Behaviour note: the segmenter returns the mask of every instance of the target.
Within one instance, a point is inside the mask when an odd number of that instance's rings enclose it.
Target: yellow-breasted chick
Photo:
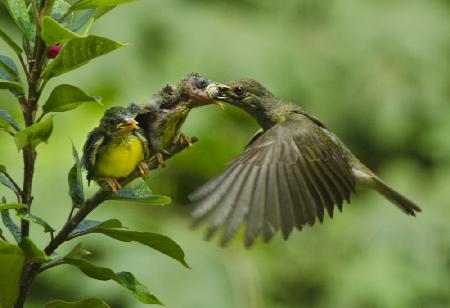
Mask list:
[[[147,141],[135,118],[136,114],[132,113],[124,107],[112,107],[106,111],[100,122],[99,126],[91,131],[83,148],[83,155],[82,162],[87,171],[87,178],[89,182],[93,180],[100,184],[106,182],[115,193],[121,187],[117,179],[126,177],[138,168],[143,176],[148,173],[148,168],[145,161],[149,156],[149,149]]]

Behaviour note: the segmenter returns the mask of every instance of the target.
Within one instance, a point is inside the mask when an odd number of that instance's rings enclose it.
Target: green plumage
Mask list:
[[[148,143],[141,129],[139,128],[126,127],[120,128],[118,126],[127,121],[131,121],[136,116],[125,108],[121,107],[112,107],[106,111],[100,122],[100,125],[89,133],[88,137],[83,149],[83,164],[87,171],[87,177],[88,181],[94,180],[101,183],[106,177],[119,178],[125,177],[135,170],[138,164],[149,157]]]
[[[226,244],[244,220],[247,224],[245,236],[245,244],[250,247],[260,234],[268,242],[278,229],[286,240],[294,227],[301,230],[305,224],[313,225],[317,219],[322,222],[326,213],[332,218],[335,206],[341,211],[344,201],[350,202],[350,197],[357,187],[364,187],[376,190],[409,215],[413,215],[421,209],[410,200],[386,185],[354,156],[342,142],[316,118],[306,112],[298,105],[283,100],[273,95],[255,80],[240,80],[229,83],[231,89],[219,96],[222,100],[246,111],[258,122],[262,129],[250,142],[243,154],[235,159],[226,170],[193,193],[189,198],[198,204],[193,214],[194,218],[201,219],[209,215],[208,238],[221,226],[225,226],[221,244]]]

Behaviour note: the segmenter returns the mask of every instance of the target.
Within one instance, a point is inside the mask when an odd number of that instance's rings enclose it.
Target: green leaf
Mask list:
[[[19,28],[26,37],[30,40],[34,40],[32,27],[28,13],[27,6],[25,0],[3,0],[4,5],[8,10],[13,19]]]
[[[0,284],[0,307],[8,308],[13,306],[15,303],[19,294],[20,280],[25,258],[21,249],[17,246],[0,240],[0,271],[1,275]]]
[[[14,137],[15,142],[19,151],[29,144],[36,146],[42,142],[46,142],[50,136],[52,132],[53,128],[53,117],[49,117],[49,118],[37,123],[18,132]]]
[[[8,112],[6,110],[0,109],[0,127],[5,127],[5,128],[10,126],[14,128],[18,132],[21,128]]]
[[[1,217],[2,215],[2,220],[5,226],[6,226],[17,242],[20,242],[21,238],[21,231],[19,227],[15,224],[11,218],[8,210],[3,210],[5,211],[0,211]]]
[[[158,195],[153,195],[146,182],[142,179],[138,179],[130,185],[120,190],[114,195],[110,199],[114,200],[129,201],[151,204],[166,205],[171,203],[171,199],[169,197]]]
[[[87,37],[80,37],[69,40],[58,55],[44,70],[41,76],[47,79],[60,75],[77,68],[87,63],[91,60],[95,58],[108,53],[120,47],[124,46],[124,44],[110,40],[106,38],[97,36],[89,36]]]
[[[5,43],[11,47],[17,55],[20,55],[23,51],[20,46],[16,44],[11,37],[8,36],[4,31],[0,29],[0,38],[2,38],[5,42]]]
[[[0,204],[0,211],[12,209],[21,209],[26,208],[28,207],[24,204],[18,203],[3,203],[5,204]]]
[[[51,112],[63,112],[71,110],[76,108],[82,104],[86,102],[99,102],[99,99],[95,97],[89,96],[77,87],[70,85],[66,84],[62,84],[54,88],[45,104],[44,103],[43,110],[44,114]]]
[[[46,221],[41,218],[34,215],[30,213],[20,213],[19,211],[18,215],[21,219],[30,221],[43,227],[44,229],[44,233],[51,233],[55,232],[55,228],[54,230]]]
[[[71,238],[82,235],[94,232],[96,230],[99,228],[121,228],[123,227],[121,222],[117,219],[110,219],[106,221],[100,222],[102,221],[91,220],[85,219],[71,232],[70,236]]]
[[[92,253],[88,251],[81,248],[83,244],[79,243],[67,254],[62,258],[80,259],[84,257],[92,254]]]
[[[9,80],[0,79],[0,89],[5,89],[13,91],[18,91],[23,92],[22,89],[23,88],[21,84],[17,82],[7,81]]]
[[[74,32],[75,32],[82,28],[91,18],[95,18],[93,17],[96,11],[95,9],[90,9],[85,12],[70,26],[70,30]]]
[[[66,28],[55,20],[49,16],[45,16],[42,21],[42,30],[41,35],[42,39],[46,42],[47,46],[50,46],[57,43],[61,43],[66,41],[70,39],[80,37],[75,33]]]
[[[0,173],[0,183],[7,187],[15,192],[18,192],[16,188],[12,182],[2,173]]]
[[[89,299],[82,300],[74,302],[69,302],[61,300],[53,300],[47,303],[46,302],[45,308],[111,308],[108,304],[101,300],[93,298],[89,298]]]
[[[21,241],[19,245],[19,246],[22,250],[25,256],[25,259],[27,263],[43,263],[47,262],[52,259],[43,251],[39,249],[29,237],[24,237]]]
[[[85,257],[86,256],[91,255],[91,252],[88,251],[81,248],[82,245],[83,244],[79,243],[69,251],[66,255],[62,256],[58,256],[54,258],[50,261],[44,264],[43,263],[43,267],[50,267],[55,266],[60,264],[64,264],[64,260],[67,258],[74,259],[80,259]]]
[[[17,69],[13,61],[8,57],[0,55],[0,89],[7,89],[17,96],[23,95],[23,87],[21,83],[19,78]]]
[[[134,297],[143,303],[148,304],[162,304],[154,295],[150,293],[148,289],[135,278],[132,273],[126,272],[115,272],[108,268],[100,267],[81,259],[76,259],[66,258],[65,263],[75,266],[81,270],[84,274],[91,278],[104,281],[108,280],[112,280],[124,287],[128,289]]]
[[[20,82],[18,71],[16,66],[13,60],[10,58],[6,56],[2,55],[0,55],[0,66],[3,70],[2,75],[3,79]]]
[[[70,8],[71,4],[63,0],[56,0],[53,6],[51,17],[55,20],[59,21],[62,17],[62,16],[66,14]],[[73,15],[73,13],[68,15],[62,23],[63,27],[68,27],[72,21]]]
[[[74,3],[70,9],[71,11],[82,10],[93,8],[109,6],[114,6],[122,4],[132,2],[137,0],[79,0],[75,4]]]
[[[75,162],[74,166],[70,170],[68,175],[69,189],[69,194],[75,206],[79,207],[84,204],[85,199],[84,195],[83,184],[82,176],[81,165],[78,153],[75,147],[72,142],[72,151]]]
[[[95,11],[95,12],[93,16],[95,20],[97,20],[110,11],[116,7],[117,6],[107,6],[103,7],[98,7]]]
[[[185,262],[185,256],[184,252],[180,246],[174,241],[168,237],[160,234],[147,232],[142,232],[125,230],[115,229],[98,228],[93,231],[93,233],[100,233],[108,236],[117,240],[125,242],[129,242],[133,241],[145,245],[158,251],[176,260],[189,269],[189,265]]]

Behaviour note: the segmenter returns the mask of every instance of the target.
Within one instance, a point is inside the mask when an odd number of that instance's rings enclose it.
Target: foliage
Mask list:
[[[101,95],[106,106],[147,99],[162,85],[190,71],[199,71],[219,81],[243,78],[257,78],[278,96],[295,101],[324,122],[373,170],[423,207],[424,212],[414,220],[406,218],[373,193],[358,192],[348,206],[332,220],[294,233],[286,243],[279,236],[269,245],[258,244],[250,251],[245,251],[238,238],[226,250],[202,241],[203,230],[196,232],[188,229],[186,195],[223,169],[226,164],[240,153],[248,140],[258,129],[253,120],[235,108],[226,106],[225,112],[211,106],[194,110],[184,128],[185,133],[198,135],[202,142],[172,161],[163,171],[152,171],[150,182],[153,192],[170,196],[174,204],[168,207],[125,206],[127,202],[109,202],[95,211],[91,219],[117,217],[133,230],[153,231],[168,235],[181,243],[193,270],[188,272],[160,254],[146,254],[148,247],[134,243],[119,246],[117,241],[93,234],[83,238],[83,248],[96,254],[91,262],[118,270],[129,270],[169,307],[185,308],[208,307],[222,308],[261,307],[281,308],[304,307],[449,307],[450,295],[448,291],[450,226],[449,188],[450,182],[450,120],[450,73],[450,1],[423,1],[293,0],[283,2],[267,0],[215,0],[165,1],[146,0],[114,9],[93,25],[96,34],[133,43],[90,64],[50,81],[40,100],[42,105],[54,87],[62,83],[77,86],[89,95]],[[88,103],[70,112],[55,115],[53,133],[48,144],[39,145],[39,176],[34,186],[36,214],[46,218],[52,226],[58,227],[70,201],[62,169],[68,169],[73,163],[69,138],[79,147],[104,110],[96,104]],[[112,306],[136,308],[145,306],[114,284],[87,279],[71,266],[61,266],[45,272],[36,283],[28,298],[30,307],[42,307],[51,298],[74,301],[97,296]],[[22,165],[16,158],[17,150],[9,135],[0,131],[0,164],[7,164],[9,173],[21,172]],[[9,91],[0,91],[0,108],[8,111],[23,127]],[[3,9],[0,19],[0,27],[19,43],[20,39]],[[0,183],[0,192],[12,198],[15,194]],[[74,239],[61,247],[60,254],[73,246]],[[0,42],[0,53],[7,54],[7,43]],[[94,188],[85,187],[86,198]],[[64,19],[74,26],[79,21]],[[64,283],[54,284],[65,276]],[[12,48],[8,57],[16,56]],[[77,35],[85,34],[82,27]]]
[[[22,48],[8,31],[0,30],[0,38],[11,48],[24,72],[19,72],[16,62],[6,55],[0,55],[0,89],[9,90],[15,97],[23,115],[25,127],[21,127],[13,116],[6,110],[0,110],[0,129],[12,136],[19,152],[23,151],[24,171],[24,183],[20,187],[4,165],[0,165],[0,183],[15,193],[17,202],[9,202],[3,197],[0,209],[3,223],[18,244],[9,243],[0,227],[0,308],[23,307],[29,288],[35,277],[41,272],[63,264],[75,266],[88,277],[102,281],[111,280],[130,291],[135,298],[145,304],[162,304],[131,272],[115,272],[108,268],[95,265],[84,259],[92,253],[82,249],[80,242],[69,252],[60,256],[58,249],[62,243],[92,233],[99,233],[122,242],[137,242],[171,257],[187,267],[182,248],[168,237],[155,233],[126,230],[116,218],[102,222],[85,219],[97,206],[108,199],[125,200],[151,204],[170,204],[170,198],[153,194],[145,182],[138,182],[120,191],[114,196],[109,188],[102,187],[88,199],[85,195],[80,159],[76,147],[72,145],[74,164],[68,173],[69,195],[72,201],[70,214],[63,228],[57,232],[46,220],[31,213],[33,198],[32,186],[38,145],[49,141],[54,131],[54,118],[56,114],[70,111],[85,103],[100,102],[100,97],[88,95],[78,87],[68,84],[55,85],[45,102],[41,104],[41,96],[49,80],[71,71],[124,45],[104,37],[88,34],[93,23],[113,8],[131,0],[83,0],[70,4],[62,0],[44,0],[27,2],[23,0],[2,0],[22,36]],[[45,307],[110,307],[104,302],[93,298],[74,302],[58,300],[50,301]],[[30,237],[29,223],[40,225],[45,233],[50,233],[50,239],[46,248],[41,248]],[[138,176],[134,174],[121,182],[125,185]],[[26,76],[24,83],[20,75]],[[173,153],[183,149],[178,147]],[[20,218],[20,225],[15,222]],[[10,214],[15,213],[16,219]]]

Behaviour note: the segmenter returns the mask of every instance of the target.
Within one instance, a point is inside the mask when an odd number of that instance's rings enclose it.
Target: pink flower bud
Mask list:
[[[54,45],[53,45],[48,49],[47,56],[48,58],[53,59],[58,55],[61,50],[61,46],[57,44]]]

